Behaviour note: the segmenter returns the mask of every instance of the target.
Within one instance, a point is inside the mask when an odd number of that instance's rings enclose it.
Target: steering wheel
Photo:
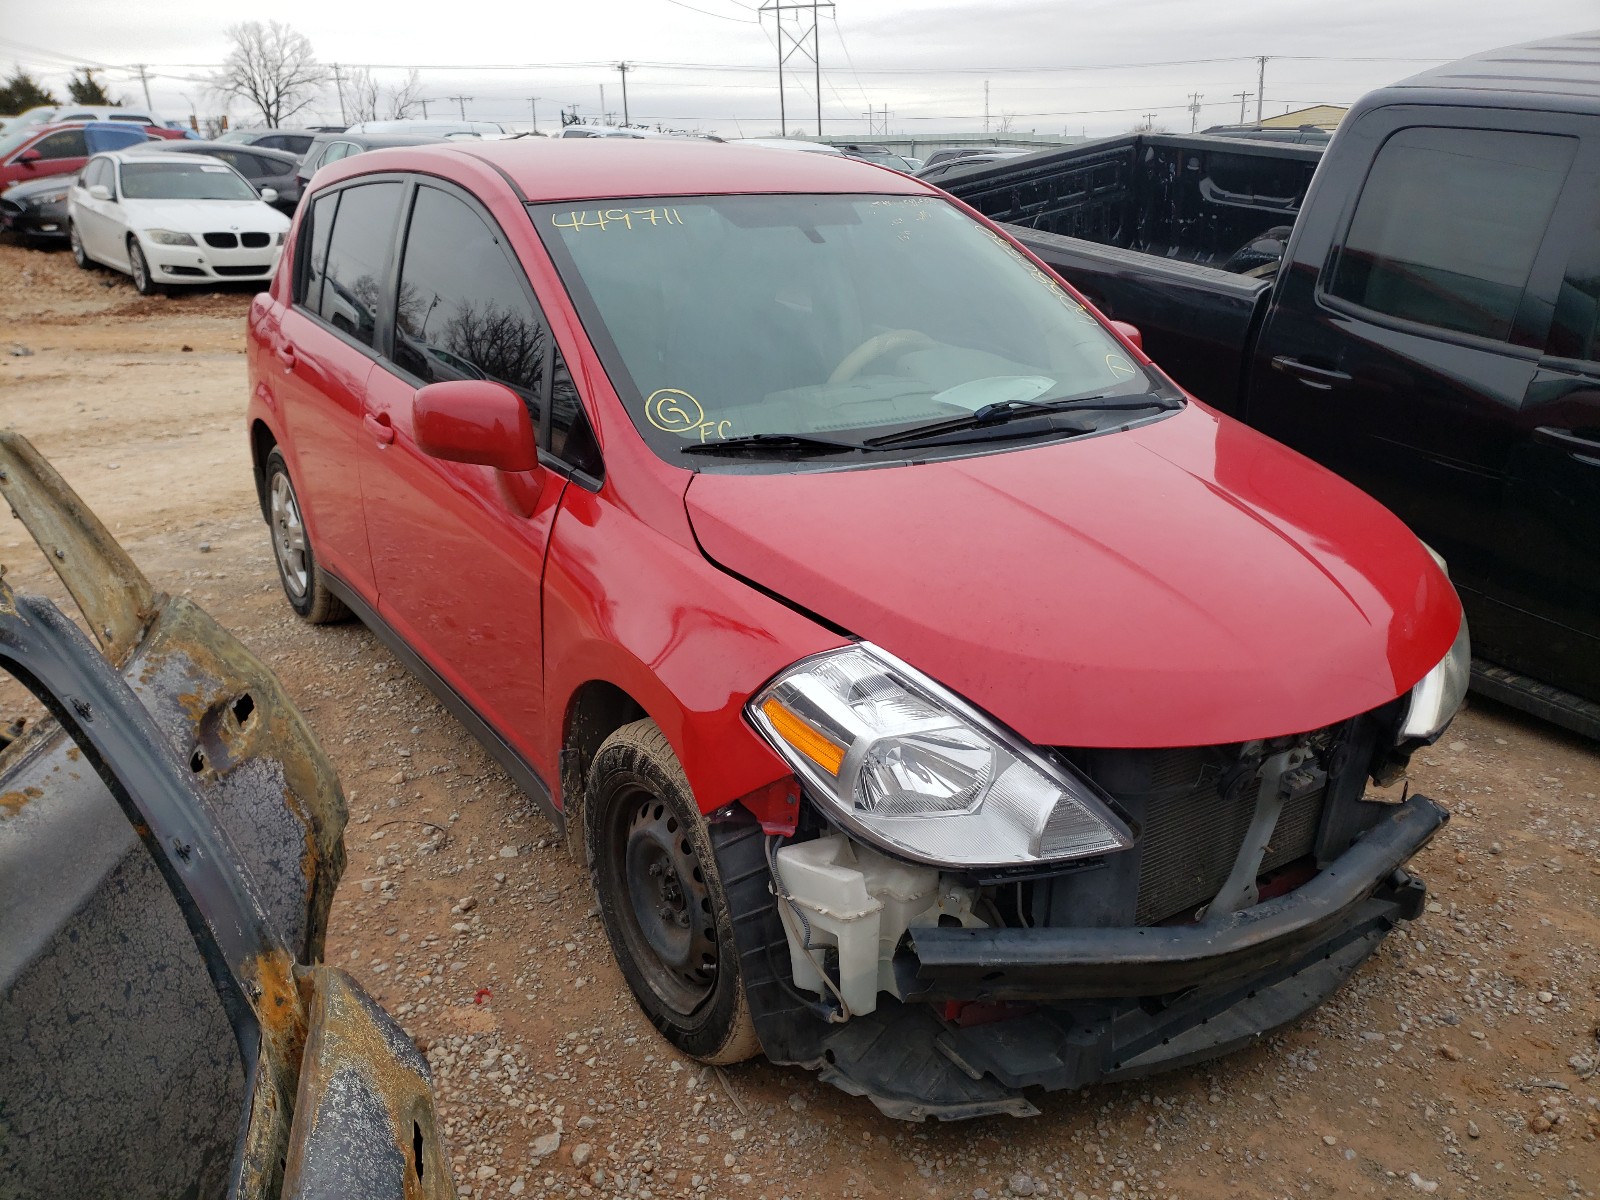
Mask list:
[[[919,331],[907,329],[897,329],[875,335],[862,343],[847,354],[834,369],[828,379],[828,383],[842,383],[855,378],[871,362],[890,353],[902,353],[910,349],[935,344],[929,336]]]

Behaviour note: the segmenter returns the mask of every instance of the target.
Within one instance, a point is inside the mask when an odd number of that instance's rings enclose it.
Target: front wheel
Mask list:
[[[131,238],[128,243],[131,275],[138,294],[149,296],[160,294],[162,288],[153,278],[142,250],[137,241]]]
[[[69,222],[69,241],[74,262],[80,269],[90,270],[94,264],[94,260],[90,258],[84,246],[79,228],[75,222]]]
[[[693,1057],[713,1065],[740,1062],[761,1050],[741,980],[728,904],[707,833],[680,762],[656,723],[643,719],[615,731],[601,745],[588,772],[585,802],[586,845],[602,921],[623,974],[645,1014],[670,1042]]]
[[[347,617],[349,609],[331,592],[311,546],[296,493],[283,454],[275,447],[267,458],[265,474],[268,518],[275,560],[286,597],[296,613],[310,624],[330,623]]]

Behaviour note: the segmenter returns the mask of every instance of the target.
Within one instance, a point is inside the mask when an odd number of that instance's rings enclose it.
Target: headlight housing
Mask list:
[[[865,840],[903,858],[932,865],[977,868],[1015,867],[1088,857],[1131,847],[1134,836],[1091,783],[1046,757],[918,671],[870,644],[860,643],[804,659],[779,675],[746,705],[750,719],[802,779],[827,816]]]
[[[27,203],[33,206],[38,207],[61,202],[67,199],[69,192],[68,188],[57,191],[44,192],[30,197]]]
[[[147,236],[156,244],[175,246],[196,246],[194,238],[188,233],[159,229],[151,229],[146,231]]]
[[[1470,681],[1471,659],[1470,639],[1467,622],[1464,616],[1459,631],[1451,648],[1436,666],[1413,687],[1408,709],[1397,737],[1397,743],[1416,742],[1431,743],[1444,731],[1463,701]]]

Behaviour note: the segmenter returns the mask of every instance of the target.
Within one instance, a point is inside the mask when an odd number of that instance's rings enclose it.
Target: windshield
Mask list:
[[[129,199],[248,200],[259,200],[256,191],[230,168],[222,164],[161,162],[157,163],[124,163],[121,168],[122,195]]]
[[[674,198],[529,206],[635,424],[657,452],[675,461],[689,446],[757,435],[813,436],[859,442],[872,435],[973,415],[989,406],[1019,405],[1079,396],[1144,396],[1153,383],[1122,347],[1067,291],[1012,247],[941,198],[846,195],[770,195]]]

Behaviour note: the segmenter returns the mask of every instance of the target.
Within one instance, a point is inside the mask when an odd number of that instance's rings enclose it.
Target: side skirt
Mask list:
[[[325,577],[329,588],[435,696],[440,702],[474,737],[526,795],[533,799],[553,825],[558,836],[565,837],[565,818],[554,802],[551,790],[536,770],[442,677],[352,589],[328,572]]]
[[[1472,663],[1470,687],[1473,691],[1588,738],[1600,741],[1600,705],[1531,678],[1475,658]]]

